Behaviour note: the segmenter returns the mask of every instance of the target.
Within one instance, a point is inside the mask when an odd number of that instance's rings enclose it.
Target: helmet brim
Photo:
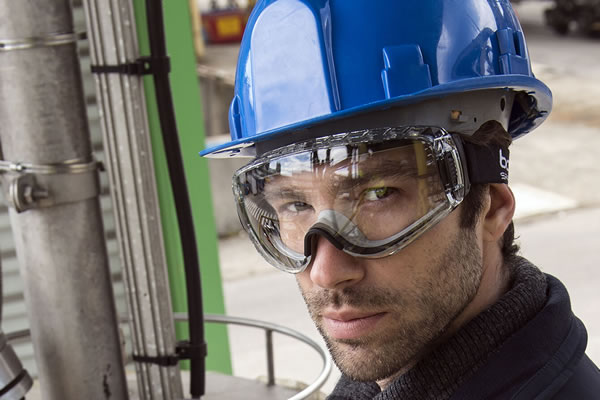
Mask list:
[[[214,158],[247,157],[254,157],[253,144],[274,140],[286,132],[298,131],[358,115],[382,110],[402,107],[436,99],[466,93],[502,89],[515,92],[524,92],[528,97],[528,110],[521,110],[519,116],[511,116],[508,131],[514,139],[519,137],[535,129],[546,119],[552,108],[552,94],[550,89],[542,82],[532,77],[524,75],[494,75],[460,80],[426,89],[422,91],[375,102],[363,106],[355,107],[266,131],[253,136],[235,140],[200,151],[200,156]]]

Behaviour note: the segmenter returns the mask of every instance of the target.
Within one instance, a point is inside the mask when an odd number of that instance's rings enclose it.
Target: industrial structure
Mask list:
[[[305,398],[322,386],[332,366],[323,349],[307,337],[280,326],[225,316],[206,163],[193,151],[204,147],[190,9],[185,2],[88,0],[39,0],[30,2],[5,2],[0,5],[0,92],[4,100],[0,106],[0,173],[5,207],[0,210],[0,233],[2,240],[4,299],[0,337],[0,399],[22,399],[36,379],[43,399],[135,399],[227,398],[229,392],[248,383],[232,377],[226,324],[253,326],[265,330],[268,381],[260,390],[275,398]],[[308,343],[323,356],[324,368],[315,382],[299,394],[275,386],[272,333],[291,336]],[[134,365],[135,378],[126,377],[125,365]],[[206,370],[214,371],[206,383]],[[204,320],[219,323],[205,326]]]

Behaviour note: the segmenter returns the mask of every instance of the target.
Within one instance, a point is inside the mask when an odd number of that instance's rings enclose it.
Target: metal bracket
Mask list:
[[[78,160],[72,160],[57,164],[40,165],[5,161],[0,160],[0,175],[3,185],[5,196],[9,206],[19,213],[30,209],[51,207],[63,204],[75,202],[98,196],[100,192],[100,185],[97,171],[102,168],[100,163],[95,160],[88,162],[82,162]]]
[[[177,343],[175,350],[175,354],[171,355],[157,356],[150,356],[134,354],[132,357],[135,362],[153,364],[165,367],[169,367],[177,365],[180,360],[200,359],[207,356],[207,347],[205,342],[199,346],[193,346],[189,341],[185,340]]]
[[[0,398],[5,399],[18,399],[25,398],[25,394],[29,391],[32,386],[33,382],[29,374],[23,367],[19,359],[13,349],[8,343],[6,337],[2,331],[0,331]]]

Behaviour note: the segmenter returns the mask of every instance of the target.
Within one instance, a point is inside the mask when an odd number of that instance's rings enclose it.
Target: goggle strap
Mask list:
[[[509,167],[509,151],[507,147],[496,145],[479,145],[463,141],[464,152],[466,159],[470,182],[472,184],[508,183]]]

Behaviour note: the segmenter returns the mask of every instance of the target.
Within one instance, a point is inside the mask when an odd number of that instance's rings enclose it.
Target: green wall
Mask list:
[[[217,247],[217,237],[211,198],[208,163],[197,154],[204,146],[204,125],[193,43],[191,19],[187,1],[163,1],[167,49],[171,62],[170,78],[183,161],[193,213],[202,278],[204,313],[225,314]],[[161,134],[152,76],[146,76],[144,81],[157,181],[173,306],[175,312],[187,312],[184,267],[176,214]],[[206,328],[206,339],[208,347],[207,369],[231,374],[231,361],[227,331],[224,325],[208,324]],[[138,36],[141,56],[150,55],[145,10],[145,1],[134,0]],[[186,339],[188,335],[187,323],[176,323],[177,339]],[[188,362],[181,364],[187,369]]]

